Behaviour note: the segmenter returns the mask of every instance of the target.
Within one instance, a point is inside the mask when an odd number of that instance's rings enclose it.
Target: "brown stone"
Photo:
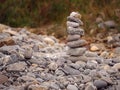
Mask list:
[[[8,30],[3,30],[3,32],[8,33],[12,35],[18,35],[18,33],[17,32],[10,29],[6,29]]]
[[[5,39],[0,40],[0,47],[6,45],[15,45],[15,44],[14,40],[10,37],[6,37],[8,38],[3,38]]]
[[[8,77],[4,75],[0,74],[0,84],[4,83],[8,81]]]

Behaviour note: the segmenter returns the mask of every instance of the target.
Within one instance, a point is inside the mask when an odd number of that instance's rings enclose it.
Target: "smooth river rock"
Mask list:
[[[84,48],[69,48],[67,52],[68,55],[75,56],[80,56],[84,54],[86,50],[86,48],[82,47]]]
[[[87,42],[86,40],[78,40],[76,41],[68,42],[67,45],[68,46],[72,48],[75,48],[84,46],[88,43]]]

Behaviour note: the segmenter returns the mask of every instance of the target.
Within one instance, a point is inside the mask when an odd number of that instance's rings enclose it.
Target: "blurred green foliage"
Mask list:
[[[91,13],[93,18],[94,17],[95,18],[97,14],[101,13],[99,12],[104,12],[107,16],[108,18],[117,19],[119,19],[118,18],[114,16],[114,11],[116,8],[120,8],[120,0],[0,0],[0,23],[3,23],[12,26],[16,27],[19,26],[23,26],[38,27],[41,25],[43,25],[56,22],[59,23],[64,22],[62,21],[66,19],[66,15],[67,17],[71,11],[76,11],[80,12],[83,16],[83,20],[84,20],[86,24],[87,22],[86,27],[90,24],[89,23],[93,22],[93,20],[91,17]]]

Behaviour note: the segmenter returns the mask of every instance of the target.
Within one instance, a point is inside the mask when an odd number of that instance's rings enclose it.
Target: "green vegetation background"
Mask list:
[[[107,18],[105,19],[112,19],[118,22],[119,22],[118,18],[115,14],[115,9],[120,9],[120,0],[0,0],[0,23],[1,23],[12,26],[17,27],[29,26],[32,27],[39,27],[39,26],[48,24],[53,23],[62,23],[66,20],[66,16],[68,16],[71,11],[76,11],[80,12],[83,16],[84,22],[86,26],[86,28],[88,24],[92,24],[95,17],[101,13],[99,12],[103,12],[106,16]]]

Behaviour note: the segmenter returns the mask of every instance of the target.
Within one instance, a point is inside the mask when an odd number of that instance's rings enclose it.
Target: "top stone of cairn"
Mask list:
[[[81,14],[80,14],[77,12],[72,12],[70,15],[70,17],[73,17],[81,19]]]

